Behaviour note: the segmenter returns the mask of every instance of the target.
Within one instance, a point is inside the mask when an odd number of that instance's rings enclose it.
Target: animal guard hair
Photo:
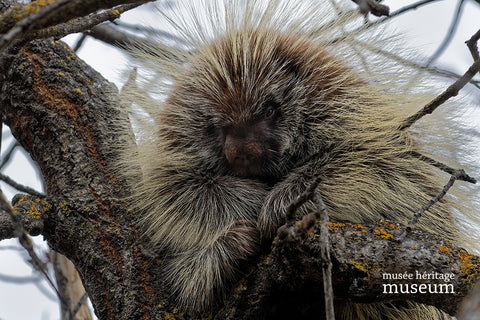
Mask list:
[[[141,89],[130,92],[138,112],[132,116],[138,142],[126,151],[121,166],[131,177],[133,189],[132,202],[143,215],[139,222],[154,245],[169,254],[163,275],[170,284],[178,304],[204,311],[226,295],[240,275],[239,264],[257,254],[260,242],[271,240],[284,219],[288,204],[307,188],[316,175],[323,179],[317,189],[327,206],[331,219],[360,223],[369,223],[385,219],[406,224],[415,212],[439,192],[449,177],[411,155],[411,150],[419,150],[417,139],[422,139],[426,132],[414,138],[409,130],[399,130],[401,121],[430,99],[420,89],[409,86],[409,79],[416,74],[369,49],[386,41],[368,32],[343,32],[355,16],[343,14],[336,16],[335,10],[322,1],[237,1],[187,4],[177,16],[167,18],[185,43],[175,49],[164,47],[134,47],[131,52],[151,70]],[[451,199],[436,204],[421,217],[417,227],[445,237],[458,243],[460,236],[454,221],[455,210]],[[373,57],[367,69],[362,64],[359,55]],[[308,203],[300,211],[300,216],[312,208]],[[152,98],[159,93],[167,98]],[[364,49],[360,55],[354,47]]]

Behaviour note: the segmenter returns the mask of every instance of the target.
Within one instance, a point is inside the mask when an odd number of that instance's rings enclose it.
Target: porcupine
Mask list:
[[[348,48],[359,34],[352,31],[350,35],[340,32],[351,17],[343,14],[333,23],[319,24],[319,17],[329,17],[320,3],[300,3],[272,0],[266,1],[222,1],[225,5],[201,3],[209,8],[207,17],[201,17],[192,4],[186,7],[193,19],[174,17],[168,19],[189,45],[177,49],[132,47],[132,53],[160,75],[146,83],[144,89],[159,90],[167,98],[147,99],[143,90],[129,92],[141,111],[136,116],[139,143],[127,151],[122,167],[142,168],[144,178],[132,177],[134,195],[132,203],[145,214],[140,222],[153,244],[171,254],[163,276],[168,280],[179,305],[189,305],[198,310],[208,309],[216,299],[223,298],[239,275],[239,264],[255,255],[261,241],[270,241],[284,220],[286,208],[294,198],[305,190],[317,175],[323,179],[317,189],[326,205],[331,219],[360,223],[368,223],[385,219],[405,224],[415,212],[440,191],[448,175],[443,175],[413,155],[418,145],[408,130],[400,130],[401,121],[427,99],[424,94],[402,91],[409,73],[397,65],[387,72],[374,68],[379,74],[363,68]],[[441,201],[428,210],[418,223],[418,227],[455,241],[459,236],[452,218],[451,201]],[[360,319],[362,315],[380,318],[399,310],[379,304],[338,308],[339,316]],[[416,306],[403,318],[413,318],[414,314],[428,312],[427,318],[433,319],[433,308]],[[379,38],[355,42],[358,47],[365,41],[368,47]],[[299,217],[313,208],[308,204],[300,209]]]

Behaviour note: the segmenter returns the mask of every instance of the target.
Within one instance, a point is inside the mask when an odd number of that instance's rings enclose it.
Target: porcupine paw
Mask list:
[[[245,259],[253,255],[258,251],[259,247],[260,234],[256,226],[254,221],[248,220],[240,220],[232,224],[229,229],[219,240],[219,244],[232,253],[235,259]]]
[[[263,205],[258,218],[257,225],[262,240],[269,240],[273,238],[276,234],[278,228],[284,223],[286,214],[286,209],[288,205],[289,200],[285,199],[283,191],[274,190],[268,195],[264,204]]]

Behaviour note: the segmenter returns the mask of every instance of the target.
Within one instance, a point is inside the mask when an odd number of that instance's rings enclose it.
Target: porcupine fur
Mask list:
[[[401,122],[429,100],[430,96],[408,83],[416,74],[378,54],[371,47],[394,43],[364,32],[344,32],[353,15],[343,14],[333,20],[333,8],[327,9],[324,2],[266,1],[224,1],[213,3],[201,1],[184,8],[182,14],[190,17],[171,16],[167,19],[187,44],[182,47],[134,47],[131,52],[153,71],[141,89],[128,92],[140,111],[133,116],[138,139],[134,149],[127,149],[121,166],[127,175],[140,167],[144,177],[130,176],[134,191],[133,203],[144,215],[139,222],[154,245],[171,255],[163,275],[170,284],[179,305],[189,305],[203,311],[225,296],[240,273],[238,264],[256,255],[260,241],[270,241],[284,221],[285,211],[290,202],[307,188],[316,175],[322,178],[318,190],[327,206],[330,219],[360,223],[388,220],[406,224],[415,212],[439,192],[449,177],[411,155],[427,139],[428,124],[413,137],[411,130],[399,130]],[[352,305],[337,308],[339,318],[441,319],[445,316],[431,307],[414,304],[410,308],[384,304]],[[417,227],[459,243],[462,236],[455,225],[456,203],[451,199],[436,203],[418,222]],[[232,164],[226,146],[231,131],[253,145],[244,149],[260,158],[254,169],[236,169]],[[361,48],[376,57],[366,68],[351,47]],[[250,137],[247,131],[259,129],[261,138]],[[300,216],[312,208],[308,203],[300,211]],[[204,17],[197,10],[199,5],[206,8]],[[146,92],[157,94],[157,98],[147,97]]]

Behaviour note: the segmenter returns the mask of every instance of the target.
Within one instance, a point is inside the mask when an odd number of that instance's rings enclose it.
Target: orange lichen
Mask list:
[[[472,269],[476,269],[475,268],[474,264],[472,264],[472,260],[474,256],[470,254],[466,251],[464,250],[460,250],[459,254],[458,252],[458,256],[461,260],[461,264],[460,271],[463,275],[471,273]]]
[[[329,230],[332,232],[336,230],[334,229],[339,229],[345,227],[346,225],[345,223],[335,222],[329,222]]]
[[[165,312],[165,313],[164,315],[166,320],[175,320],[175,316],[169,313]]]
[[[377,262],[370,261],[365,259],[361,260],[363,261],[358,261],[352,260],[351,263],[354,267],[366,273],[368,279],[369,278],[373,278],[378,271],[379,270],[379,266]]]
[[[357,230],[358,230],[362,233],[367,233],[367,229],[366,226],[365,226],[361,224],[352,224],[352,227]]]
[[[447,247],[443,245],[440,245],[439,248],[439,250],[443,252],[448,253],[452,252],[452,250]]]
[[[382,239],[388,239],[393,238],[393,235],[385,230],[386,229],[380,228],[378,228],[373,231],[373,232],[375,235]]]
[[[32,204],[30,208],[30,209],[27,214],[33,218],[36,219],[40,219],[42,213],[38,211],[37,207],[33,204]]]

